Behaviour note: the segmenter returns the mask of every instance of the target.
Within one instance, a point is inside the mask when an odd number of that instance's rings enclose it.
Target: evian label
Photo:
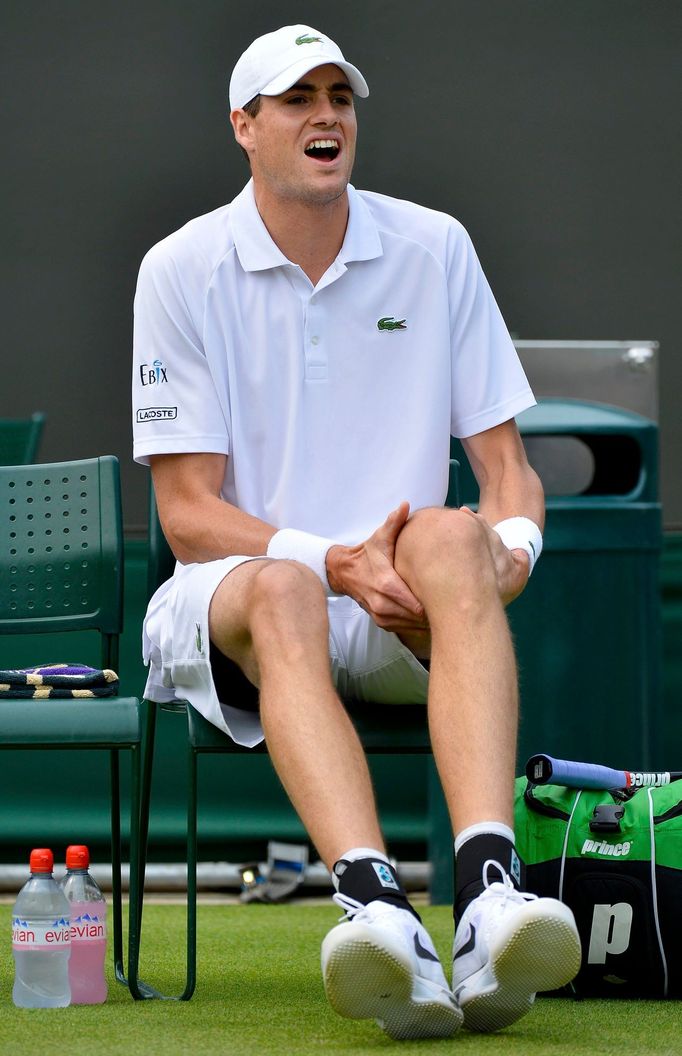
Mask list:
[[[51,923],[27,921],[17,917],[12,917],[12,945],[14,950],[35,949],[53,949],[70,945],[71,930],[69,918],[60,918]]]
[[[106,921],[104,915],[99,915],[95,913],[84,913],[74,918],[71,923],[70,932],[71,941],[74,942],[100,941],[106,939]]]

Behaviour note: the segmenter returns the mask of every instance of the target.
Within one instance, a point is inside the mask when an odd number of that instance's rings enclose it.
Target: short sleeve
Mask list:
[[[210,452],[228,454],[230,445],[228,427],[202,343],[203,311],[203,286],[200,260],[177,261],[169,248],[173,236],[151,249],[143,261],[138,278],[134,307],[133,370],[132,380],[134,456],[136,461],[147,465],[152,454]]]
[[[505,422],[536,402],[503,319],[468,234],[460,224],[455,221],[450,233],[448,268],[450,312],[452,400],[451,433],[458,438],[471,436]]]

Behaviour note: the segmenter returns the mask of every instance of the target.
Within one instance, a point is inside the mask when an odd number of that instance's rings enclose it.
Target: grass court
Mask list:
[[[125,988],[113,982],[111,967],[109,1000],[101,1006],[46,1010],[17,1010],[12,1003],[13,962],[9,943],[11,904],[0,905],[6,953],[0,960],[0,1055],[27,1056],[37,1053],[76,1056],[185,1056],[353,1056],[394,1053],[398,1056],[440,1056],[455,1052],[465,1056],[618,1056],[680,1056],[682,1052],[682,1009],[677,1002],[592,1001],[540,998],[531,1014],[497,1035],[476,1035],[463,1031],[452,1040],[393,1042],[371,1022],[342,1020],[326,1004],[319,966],[319,948],[326,931],[336,923],[340,911],[332,904],[289,904],[279,906],[199,904],[198,984],[191,1002],[133,1002]],[[142,977],[165,992],[179,992],[183,985],[184,909],[181,905],[148,903],[145,908]],[[447,970],[452,938],[452,921],[449,907],[419,907]]]

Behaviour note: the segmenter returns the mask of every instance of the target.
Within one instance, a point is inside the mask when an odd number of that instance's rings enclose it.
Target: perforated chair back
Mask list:
[[[36,458],[45,420],[45,413],[36,411],[30,418],[20,419],[0,419],[0,465],[20,465],[32,463]]]
[[[103,666],[110,666],[117,659],[110,654],[122,624],[123,556],[120,491],[118,463],[114,455],[84,460],[25,466],[0,466],[0,634],[14,634],[96,629],[104,635]]]

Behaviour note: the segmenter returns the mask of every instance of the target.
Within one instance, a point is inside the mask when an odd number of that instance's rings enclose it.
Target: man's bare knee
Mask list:
[[[277,560],[263,564],[252,582],[249,609],[251,631],[255,643],[261,634],[265,637],[272,634],[277,627],[292,635],[303,633],[307,636],[313,628],[319,628],[326,636],[328,624],[325,592],[317,575],[304,564],[287,560]]]
[[[256,646],[255,637],[261,643],[268,642],[278,624],[293,630],[306,619],[310,625],[319,624],[327,634],[327,617],[324,591],[318,577],[308,568],[295,562],[270,560],[245,563],[228,574],[218,587],[212,599],[209,611],[209,628],[211,640],[223,653],[241,665],[251,679],[258,666],[253,652]]]
[[[251,588],[251,603],[253,608],[263,604],[275,605],[279,608],[296,607],[302,602],[307,602],[324,607],[325,595],[322,585],[317,575],[305,565],[296,561],[279,559],[262,563],[253,580]]]
[[[443,585],[450,586],[461,596],[468,586],[480,593],[489,585],[491,590],[495,589],[495,577],[493,564],[484,524],[478,519],[463,511],[435,508],[428,508],[418,511],[412,516],[399,536],[396,548],[395,568],[419,597],[424,601],[432,588],[442,589]]]

